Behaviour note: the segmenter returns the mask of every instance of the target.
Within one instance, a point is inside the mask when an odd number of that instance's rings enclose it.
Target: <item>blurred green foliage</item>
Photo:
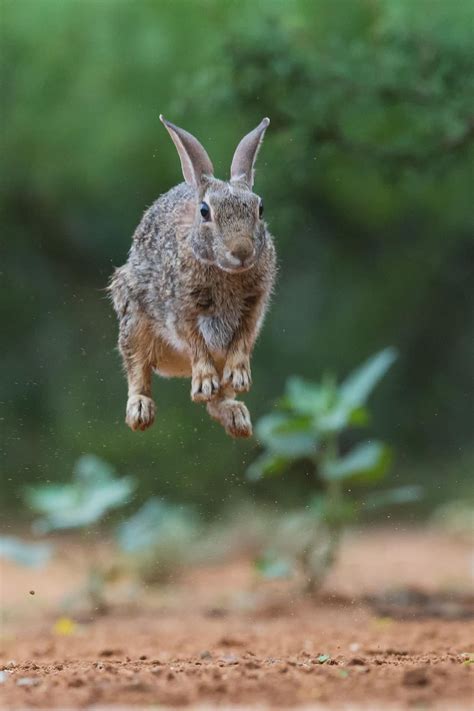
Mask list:
[[[339,385],[333,375],[327,374],[321,383],[312,383],[293,376],[287,382],[285,395],[280,403],[279,410],[262,417],[257,423],[256,434],[259,441],[263,443],[265,450],[248,468],[249,479],[257,480],[262,477],[281,473],[294,462],[303,459],[312,461],[325,484],[333,482],[354,483],[373,483],[384,477],[392,459],[389,447],[380,441],[369,440],[358,443],[342,456],[339,450],[340,439],[346,429],[353,427],[361,428],[369,423],[370,415],[366,403],[373,390],[395,360],[396,354],[393,349],[387,348],[369,359]]]
[[[110,511],[128,504],[136,485],[135,480],[131,477],[116,478],[114,469],[106,462],[93,455],[83,455],[75,463],[71,482],[63,484],[50,483],[27,487],[25,491],[25,497],[28,508],[42,516],[33,523],[33,529],[38,533],[48,533],[55,530],[83,528],[96,524]]]
[[[192,547],[200,531],[198,519],[190,508],[174,505],[154,497],[144,503],[140,509],[119,523],[110,539],[111,546],[105,558],[96,545],[91,546],[89,566],[83,585],[65,600],[66,605],[87,603],[95,611],[104,612],[108,609],[107,586],[126,576],[140,583],[166,583],[195,557]],[[99,534],[99,524],[103,524],[108,514],[127,505],[137,482],[133,477],[117,477],[114,468],[107,462],[94,455],[82,455],[75,463],[71,480],[62,484],[49,483],[26,487],[24,495],[28,509],[42,517],[33,521],[32,528],[36,535],[68,530],[80,531],[86,537],[92,532]],[[48,542],[31,543],[12,536],[0,536],[0,555],[23,565],[39,567],[49,561],[53,548]]]
[[[126,389],[115,347],[117,326],[103,290],[114,266],[124,262],[133,231],[143,210],[161,193],[181,179],[177,154],[157,119],[160,112],[194,132],[208,148],[219,176],[226,177],[233,150],[241,135],[267,114],[273,120],[259,159],[256,188],[265,197],[267,218],[276,238],[280,259],[280,278],[273,305],[255,355],[253,392],[247,398],[255,417],[267,410],[290,372],[315,381],[327,367],[342,373],[389,341],[399,349],[400,361],[391,383],[383,384],[373,404],[379,433],[398,447],[395,476],[402,482],[420,472],[439,498],[462,484],[472,467],[472,407],[474,312],[472,308],[473,219],[472,200],[474,117],[474,7],[470,0],[367,0],[334,2],[330,0],[179,0],[1,0],[2,192],[2,441],[3,505],[17,506],[18,483],[59,481],[79,455],[93,450],[122,470],[139,474],[139,498],[157,494],[197,503],[210,512],[245,495],[242,473],[254,455],[255,443],[233,443],[189,399],[187,382],[156,380],[157,424],[146,434],[129,433],[123,422]],[[304,500],[309,483],[303,474],[286,483],[269,482],[272,498],[285,504]]]
[[[31,543],[23,540],[15,536],[0,536],[0,559],[5,558],[18,564],[33,568],[40,568],[48,562],[52,554],[53,549],[50,544],[42,542],[35,542]]]
[[[371,439],[355,443],[344,451],[343,435],[352,428],[358,431],[369,424],[371,417],[367,402],[372,392],[398,357],[393,348],[386,348],[368,359],[339,384],[333,375],[326,375],[319,384],[292,377],[287,382],[285,395],[280,401],[278,410],[264,416],[257,423],[256,434],[266,449],[248,468],[248,477],[253,480],[285,473],[299,462],[315,478],[322,492],[312,496],[305,508],[283,517],[275,528],[270,550],[257,560],[257,568],[267,576],[276,577],[276,570],[285,576],[300,569],[304,576],[306,590],[316,591],[335,560],[343,530],[365,511],[396,504],[413,502],[420,498],[421,491],[419,486],[405,486],[382,492],[374,492],[369,489],[384,479],[392,462],[391,448],[382,441]],[[361,488],[363,493],[353,496],[353,489]]]

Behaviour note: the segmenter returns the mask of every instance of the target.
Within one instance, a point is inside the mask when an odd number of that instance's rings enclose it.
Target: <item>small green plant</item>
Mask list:
[[[100,458],[89,454],[81,457],[76,461],[71,482],[64,484],[45,484],[25,488],[25,499],[30,508],[42,516],[33,523],[34,530],[39,533],[45,533],[57,530],[91,527],[98,523],[107,513],[128,503],[136,485],[135,480],[131,477],[117,478],[116,473],[112,466]]]
[[[31,509],[41,516],[33,522],[33,531],[38,535],[60,530],[80,530],[84,533],[90,534],[98,531],[98,525],[109,512],[127,504],[137,485],[132,477],[117,477],[115,471],[111,465],[94,455],[82,455],[74,465],[72,481],[62,484],[45,484],[27,487],[24,493],[26,502]],[[101,559],[101,553],[97,546],[92,546],[93,553],[83,588],[72,596],[72,600],[85,598],[94,610],[101,613],[106,612],[105,587],[116,575],[116,570],[114,566],[105,565]]]
[[[116,527],[112,539],[114,546],[112,554],[108,550],[105,562],[99,545],[92,547],[92,559],[84,586],[69,598],[69,603],[85,599],[95,611],[105,612],[107,608],[106,594],[107,586],[125,574],[133,574],[146,583],[162,582],[169,579],[174,571],[190,558],[191,543],[198,531],[198,524],[192,511],[152,497],[135,513]],[[47,484],[27,487],[25,491],[26,502],[40,517],[33,522],[33,530],[37,535],[62,530],[76,530],[88,535],[95,532],[99,541],[99,526],[109,512],[129,504],[137,482],[131,477],[119,477],[110,464],[93,455],[83,455],[75,464],[71,481],[63,484]],[[10,539],[0,539],[0,554],[13,558],[18,562],[35,561],[38,566],[47,561],[46,544],[28,544]]]
[[[386,443],[371,438],[360,442],[343,452],[341,437],[349,428],[365,428],[371,420],[367,403],[369,396],[397,358],[394,348],[387,348],[370,358],[339,385],[333,376],[325,376],[319,385],[294,376],[288,380],[285,394],[278,404],[276,411],[261,418],[256,427],[256,434],[265,449],[248,469],[248,476],[252,481],[281,474],[297,462],[307,462],[324,491],[314,496],[305,510],[296,512],[285,517],[274,533],[273,546],[257,561],[258,569],[272,576],[276,570],[301,569],[305,577],[307,590],[313,591],[317,589],[334,561],[344,527],[353,520],[362,509],[410,501],[419,497],[419,487],[403,487],[390,491],[365,493],[363,499],[352,497],[353,487],[370,486],[383,480],[392,462],[392,451]],[[286,561],[286,566],[276,565],[277,561]]]
[[[199,533],[200,529],[195,513],[188,507],[170,504],[153,496],[137,512],[119,525],[116,534],[116,539],[121,551],[128,556],[134,569],[145,583],[159,583],[169,581],[176,570],[192,560],[192,543]]]

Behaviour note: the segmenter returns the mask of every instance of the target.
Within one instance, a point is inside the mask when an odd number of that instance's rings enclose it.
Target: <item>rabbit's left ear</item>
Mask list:
[[[238,145],[233,158],[231,166],[231,181],[244,180],[251,189],[253,187],[254,177],[254,166],[256,158],[266,130],[270,122],[270,118],[264,118],[258,126],[244,137]]]
[[[212,163],[206,151],[198,140],[190,133],[166,120],[161,114],[160,119],[168,131],[177,149],[180,159],[184,178],[187,183],[197,188],[201,185],[204,176],[212,176],[214,171]]]

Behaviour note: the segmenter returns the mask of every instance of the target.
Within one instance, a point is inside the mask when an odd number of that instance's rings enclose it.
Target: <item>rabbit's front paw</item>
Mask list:
[[[252,425],[249,412],[245,404],[235,400],[222,401],[221,408],[221,421],[224,426],[227,433],[233,437],[238,438],[247,438],[252,436]]]
[[[126,412],[126,423],[133,431],[140,430],[145,430],[153,424],[155,417],[155,402],[150,398],[143,395],[134,395],[128,398]]]
[[[251,377],[250,362],[248,357],[240,355],[232,357],[225,363],[223,374],[223,383],[232,387],[235,392],[245,392],[249,390],[251,385]]]
[[[202,402],[212,400],[218,394],[220,387],[219,377],[217,371],[214,366],[207,363],[198,363],[193,369],[192,374],[191,397],[194,402]]]

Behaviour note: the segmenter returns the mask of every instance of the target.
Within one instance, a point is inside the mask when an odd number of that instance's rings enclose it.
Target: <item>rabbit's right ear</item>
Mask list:
[[[204,176],[213,176],[213,166],[207,153],[201,144],[193,135],[168,121],[160,114],[160,119],[168,131],[177,149],[180,159],[184,178],[187,183],[197,188],[201,185]]]
[[[251,189],[253,187],[254,177],[254,164],[266,130],[270,122],[270,118],[264,118],[258,126],[244,137],[240,142],[234,154],[231,166],[231,181],[244,180]]]

